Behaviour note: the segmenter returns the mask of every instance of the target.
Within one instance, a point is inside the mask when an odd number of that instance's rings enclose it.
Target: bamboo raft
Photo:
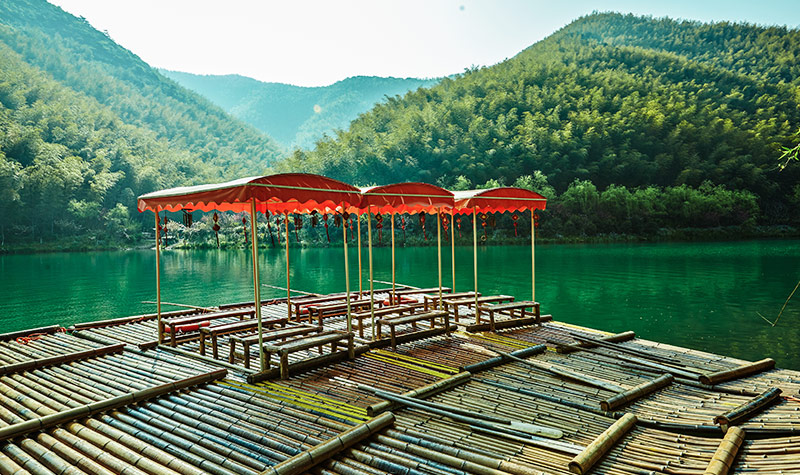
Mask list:
[[[630,333],[614,335],[556,322],[535,325],[507,321],[513,327],[493,332],[472,332],[463,324],[450,334],[434,333],[424,323],[401,330],[395,351],[384,342],[361,339],[354,360],[310,349],[289,354],[289,379],[263,379],[237,361],[200,356],[197,336],[187,332],[174,348],[152,344],[157,330],[154,316],[138,316],[76,325],[67,332],[57,327],[0,335],[0,474],[343,474],[447,474],[516,475],[587,473],[622,475],[649,474],[800,473],[800,372],[774,369],[768,362],[753,366],[741,360],[639,339]],[[286,301],[262,302],[263,318],[287,316]],[[324,320],[325,330],[345,330],[345,318],[334,316]],[[220,355],[228,355],[228,338],[220,338]],[[205,310],[182,310],[173,316],[200,314]]]

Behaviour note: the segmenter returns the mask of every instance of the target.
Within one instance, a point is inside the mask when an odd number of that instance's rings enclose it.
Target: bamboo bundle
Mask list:
[[[731,467],[745,437],[745,432],[737,427],[730,427],[715,453],[711,461],[705,471],[703,475],[726,475]]]
[[[732,369],[720,371],[714,373],[701,375],[699,379],[701,383],[711,385],[717,384],[735,379],[741,378],[772,369],[775,367],[775,361],[770,358],[766,358],[759,361],[737,367]]]
[[[121,352],[125,346],[121,344],[117,344],[100,348],[93,349],[46,358],[36,359],[0,367],[0,376],[12,373],[27,371],[36,368],[70,362],[83,359],[101,356],[108,354]]]
[[[630,414],[626,414],[601,434],[582,452],[571,460],[568,467],[571,472],[581,475],[588,473],[591,469],[614,445],[618,441],[631,429],[636,425],[636,416]]]

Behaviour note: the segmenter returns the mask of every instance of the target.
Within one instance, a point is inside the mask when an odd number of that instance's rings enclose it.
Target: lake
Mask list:
[[[782,367],[800,369],[800,291],[789,304],[777,326],[772,327],[758,316],[758,312],[773,320],[800,277],[800,240],[766,240],[741,242],[580,245],[549,245],[537,247],[537,297],[544,313],[552,314],[556,320],[615,332],[633,330],[641,337],[752,360],[770,356]],[[68,326],[73,323],[156,311],[154,305],[142,303],[155,298],[155,259],[153,250],[0,256],[0,333],[53,324]],[[165,251],[162,260],[162,300],[169,302],[209,305],[253,299],[250,252],[243,250]],[[506,293],[523,300],[530,297],[530,248],[526,246],[491,246],[479,248],[479,290],[485,294]],[[327,292],[344,290],[344,270],[342,249],[291,249],[291,286],[300,290]],[[419,286],[437,286],[436,247],[398,248],[397,281]],[[285,286],[285,257],[283,249],[262,250],[260,257],[262,283]],[[472,247],[456,248],[456,291],[472,289]],[[391,280],[390,250],[382,247],[374,251],[375,279]],[[450,247],[443,249],[444,285],[451,286]],[[351,289],[358,290],[356,250],[351,248]],[[263,288],[262,298],[285,296],[285,291]],[[363,251],[365,287],[367,274],[367,252]]]

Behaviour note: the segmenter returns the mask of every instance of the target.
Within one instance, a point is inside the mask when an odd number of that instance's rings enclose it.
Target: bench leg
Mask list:
[[[229,343],[230,348],[229,351],[229,355],[228,362],[232,364],[233,362],[234,364],[235,356],[235,340],[231,339]]]
[[[453,307],[453,309],[454,319],[457,324],[459,321],[458,306],[454,304]]]
[[[177,346],[176,338],[176,334],[175,327],[171,325],[169,326],[170,330],[170,340],[171,338],[170,344],[173,348]]]
[[[381,323],[379,318],[376,323],[376,332],[377,338],[379,341],[382,337],[382,328]]]
[[[490,331],[494,332],[495,330],[495,313],[492,309],[488,311],[490,324],[489,326],[490,328]]]
[[[363,323],[363,318],[360,316],[358,316],[357,319],[359,330],[359,337],[362,338],[364,337],[363,326],[362,321]]]
[[[205,355],[205,334],[201,332],[200,333],[199,349],[200,355]]]
[[[244,359],[244,364],[245,368],[249,369],[250,367],[250,344],[246,343],[243,343]]]
[[[218,359],[218,347],[217,334],[212,334],[211,337],[212,351],[212,355],[214,359]]]
[[[288,379],[289,375],[288,368],[289,363],[288,358],[288,351],[282,349],[280,356],[280,371],[281,379]]]
[[[390,325],[391,344],[392,346],[393,351],[396,350],[396,326],[394,325]]]
[[[443,316],[445,328],[445,334],[449,336],[450,335],[449,314],[450,313],[445,313],[445,315]]]
[[[348,358],[351,360],[355,358],[354,345],[354,336],[351,332],[348,336]]]

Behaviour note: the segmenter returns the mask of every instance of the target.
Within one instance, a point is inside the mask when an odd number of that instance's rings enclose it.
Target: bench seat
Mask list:
[[[378,339],[382,339],[382,325],[388,325],[390,329],[390,333],[392,349],[396,349],[396,326],[404,324],[414,324],[420,321],[429,320],[431,328],[434,328],[437,319],[442,318],[446,331],[449,335],[449,312],[436,310],[427,312],[419,313],[408,315],[402,315],[394,317],[387,317],[381,318],[376,321]]]
[[[479,305],[479,309],[481,313],[486,312],[489,317],[491,331],[495,331],[495,312],[507,312],[512,317],[514,317],[514,313],[517,309],[519,312],[519,318],[526,318],[526,309],[531,308],[536,324],[540,323],[541,316],[540,311],[540,303],[533,301],[514,301],[505,303]],[[476,323],[480,324],[480,314]]]

